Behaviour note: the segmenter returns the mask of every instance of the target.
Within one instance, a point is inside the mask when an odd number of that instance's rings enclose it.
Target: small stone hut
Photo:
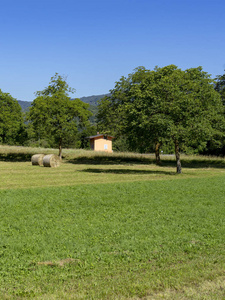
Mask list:
[[[109,153],[113,152],[112,147],[112,140],[114,137],[108,135],[102,134],[98,134],[96,135],[87,137],[90,141],[90,145],[92,150],[96,151],[100,151],[109,152]]]

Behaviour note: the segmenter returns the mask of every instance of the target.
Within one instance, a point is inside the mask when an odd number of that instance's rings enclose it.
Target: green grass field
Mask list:
[[[163,157],[161,166],[155,166],[153,157],[130,154],[120,154],[106,155],[68,150],[63,151],[65,157],[59,169],[31,166],[30,157],[38,149],[9,148],[1,146],[0,151],[0,205],[0,299],[19,299],[23,298],[40,299],[225,299],[225,252],[224,248],[225,236],[225,176],[224,159],[197,157],[183,157],[183,174],[175,175],[175,163],[173,157]]]

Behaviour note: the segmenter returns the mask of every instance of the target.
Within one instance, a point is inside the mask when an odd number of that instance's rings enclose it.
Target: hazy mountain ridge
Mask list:
[[[99,95],[94,95],[85,97],[81,97],[80,100],[86,103],[90,104],[90,106],[97,106],[98,102],[97,104],[98,100],[99,100],[105,96],[110,95],[108,94],[103,94]],[[32,102],[33,101],[28,101],[18,100],[18,102],[20,105],[23,111],[25,111],[31,106]]]
[[[96,106],[98,105],[98,101],[104,97],[110,95],[108,94],[103,94],[99,95],[94,95],[85,97],[81,97],[80,100],[86,103],[89,103],[91,105]]]
[[[17,100],[22,109],[22,111],[26,111],[31,105],[32,102],[30,101]]]

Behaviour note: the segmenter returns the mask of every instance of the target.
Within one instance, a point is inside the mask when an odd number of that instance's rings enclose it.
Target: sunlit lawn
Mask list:
[[[71,156],[64,160],[59,168],[48,168],[32,166],[30,161],[0,161],[0,299],[17,299],[22,298],[45,299],[219,299],[225,299],[224,271],[225,263],[224,249],[225,235],[225,206],[224,187],[225,177],[223,161],[217,165],[215,161],[213,167],[209,164],[184,167],[182,175],[176,175],[173,161],[168,165],[157,166],[151,162],[147,163],[121,160],[121,155],[113,162],[102,159],[90,157],[78,160]]]
[[[147,163],[121,162],[113,164],[99,164],[92,160],[88,160],[85,162],[64,160],[61,164],[59,168],[46,168],[42,166],[32,166],[31,161],[17,162],[0,161],[0,170],[1,174],[0,189],[15,188],[28,188],[39,187],[62,186],[71,186],[85,184],[123,182],[162,180],[178,180],[186,178],[207,177],[217,176],[225,173],[225,168],[215,167],[202,167],[198,168],[188,167],[183,168],[183,172],[180,176],[176,174],[175,161],[174,166],[168,165],[157,166],[152,163]]]

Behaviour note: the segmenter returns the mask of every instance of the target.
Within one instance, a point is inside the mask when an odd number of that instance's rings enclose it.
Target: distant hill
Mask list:
[[[22,111],[26,111],[31,105],[32,102],[28,101],[17,100],[20,105],[22,109]]]
[[[110,94],[103,94],[101,95],[96,95],[84,97],[82,97],[79,99],[86,103],[90,104],[91,107],[96,106],[97,106],[97,104],[98,100],[99,100],[105,96]],[[18,100],[18,102],[20,105],[23,111],[26,111],[31,105],[32,101],[26,101]]]
[[[80,100],[86,103],[89,103],[91,105],[96,106],[99,104],[97,103],[98,101],[99,100],[108,95],[110,94],[103,94],[101,95],[96,95],[85,97],[81,97]]]

